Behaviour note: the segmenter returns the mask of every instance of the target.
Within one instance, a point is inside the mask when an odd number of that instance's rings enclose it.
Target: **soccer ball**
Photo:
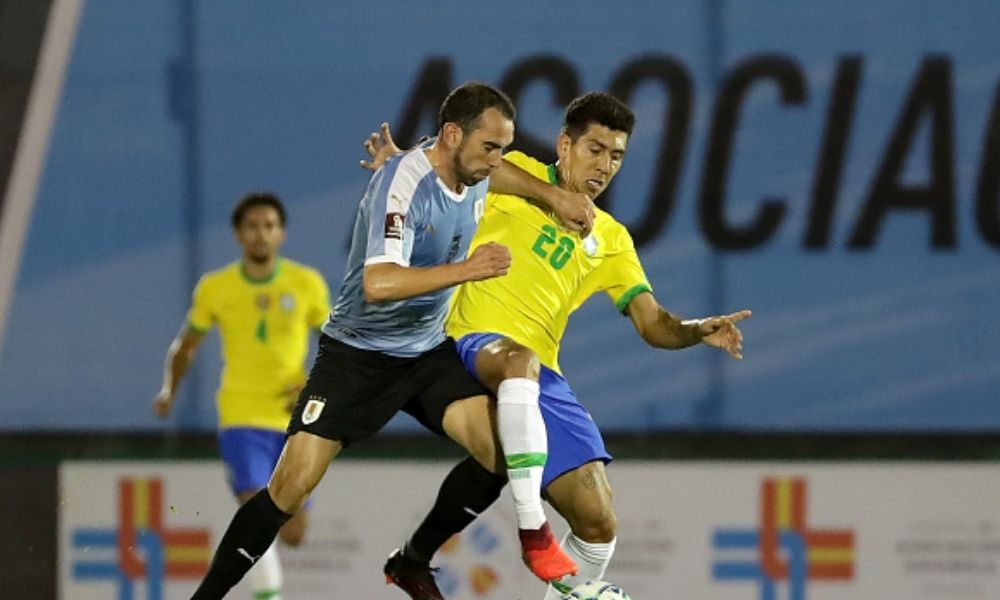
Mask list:
[[[630,596],[618,585],[605,581],[588,581],[572,589],[572,590],[565,595],[565,600],[631,600]]]

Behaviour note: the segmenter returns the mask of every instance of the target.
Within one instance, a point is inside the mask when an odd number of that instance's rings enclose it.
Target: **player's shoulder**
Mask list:
[[[212,302],[221,297],[225,296],[238,285],[241,275],[239,260],[220,267],[203,273],[197,282],[195,296],[199,298],[199,302]]]
[[[306,274],[316,269],[294,259],[282,256],[280,259],[282,269],[286,272],[292,274]]]
[[[208,271],[203,274],[199,281],[199,285],[211,285],[224,284],[232,280],[237,279],[241,276],[240,261],[234,261],[223,266]]]
[[[519,150],[512,150],[507,152],[503,155],[503,159],[519,166],[537,164],[544,164],[537,159]]]
[[[549,166],[540,160],[520,151],[514,150],[504,154],[503,159],[508,162],[540,178],[544,178],[548,171]]]
[[[422,182],[434,174],[433,167],[422,148],[415,149],[392,156],[382,167],[381,174],[384,179],[383,188],[390,198],[395,197],[395,202],[406,205],[416,196]]]
[[[612,252],[629,250],[634,248],[634,243],[630,233],[625,225],[620,222],[611,214],[597,207],[594,226],[595,233],[608,244],[608,250]]]
[[[402,153],[397,154],[387,160],[385,166],[388,176],[394,181],[400,179],[411,179],[415,181],[419,181],[432,173],[433,168],[423,148],[418,147]]]
[[[282,263],[281,268],[287,275],[296,279],[311,283],[321,283],[325,281],[321,273],[315,268],[306,264],[287,258],[282,257]]]

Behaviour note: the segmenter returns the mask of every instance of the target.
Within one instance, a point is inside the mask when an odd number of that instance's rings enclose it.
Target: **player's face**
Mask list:
[[[244,258],[254,262],[263,263],[271,259],[276,255],[284,240],[285,234],[278,211],[270,206],[255,206],[246,210],[241,222],[234,232],[237,241],[243,250]]]
[[[572,191],[587,193],[594,199],[605,190],[620,169],[625,155],[629,134],[592,122],[574,143],[566,133],[560,134],[557,144],[557,152],[559,159],[560,176]]]
[[[514,135],[514,123],[495,108],[488,108],[481,114],[477,128],[464,135],[455,152],[454,167],[457,179],[462,184],[468,186],[475,185],[490,175],[500,164],[504,149],[512,143]]]

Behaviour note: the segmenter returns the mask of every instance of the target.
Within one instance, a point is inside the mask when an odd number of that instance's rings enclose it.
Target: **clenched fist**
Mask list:
[[[507,246],[494,242],[488,242],[477,247],[473,252],[464,262],[466,270],[466,281],[477,281],[505,275],[511,264],[511,254]]]

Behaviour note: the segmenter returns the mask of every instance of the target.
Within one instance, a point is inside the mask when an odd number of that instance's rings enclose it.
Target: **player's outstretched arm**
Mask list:
[[[590,197],[582,193],[575,193],[546,183],[520,168],[506,161],[501,161],[500,167],[491,175],[489,187],[491,191],[536,199],[552,211],[568,230],[580,232],[585,238],[592,230],[595,213],[594,203]],[[366,154],[371,157],[371,161],[361,160],[359,166],[372,171],[378,170],[387,159],[402,151],[394,142],[389,125],[383,122],[378,132],[372,132],[363,144]]]
[[[375,303],[401,300],[448,288],[469,281],[476,281],[505,275],[511,263],[510,251],[506,246],[493,242],[489,242],[477,247],[469,257],[463,261],[430,267],[406,267],[393,263],[372,264],[366,267],[364,273],[364,293],[366,301]]]
[[[700,342],[724,350],[737,360],[742,359],[742,335],[736,323],[752,315],[751,311],[745,310],[722,316],[715,316],[699,319],[683,320],[670,313],[658,304],[651,293],[643,293],[635,297],[628,305],[628,314],[638,333],[651,346],[668,349],[680,349],[695,345]]]
[[[161,418],[166,418],[170,413],[175,400],[178,387],[194,358],[205,334],[192,329],[185,323],[167,351],[162,386],[158,394],[154,397],[153,404],[154,413]]]

